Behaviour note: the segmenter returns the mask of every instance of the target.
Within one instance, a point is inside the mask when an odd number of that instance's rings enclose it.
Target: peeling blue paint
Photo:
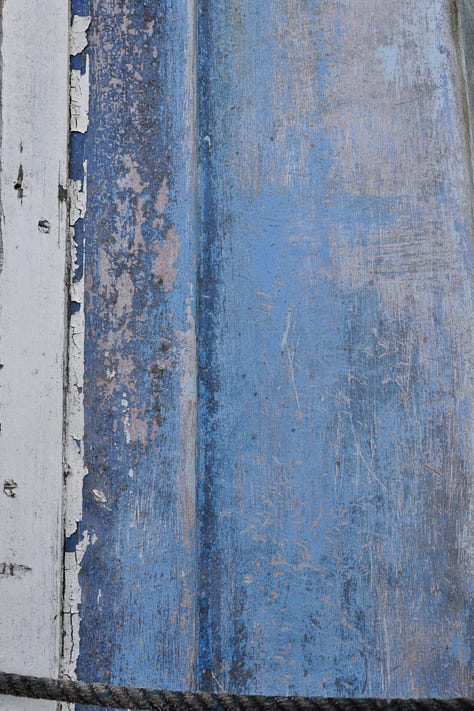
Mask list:
[[[185,60],[189,30],[185,2],[122,4],[107,2],[90,6],[93,22],[89,32],[91,126],[82,141],[88,165],[88,205],[83,224],[86,237],[85,458],[90,474],[85,478],[83,519],[80,529],[95,537],[83,560],[79,677],[145,684],[152,674],[155,685],[186,688],[193,684],[195,617],[194,567],[195,563],[193,484],[194,466],[182,437],[194,440],[188,402],[192,395],[184,392],[183,373],[192,348],[195,268],[193,127],[186,110],[188,70]],[[107,503],[98,504],[92,490],[102,491]]]
[[[444,0],[399,5],[287,0],[190,3],[94,3],[90,7],[91,120],[88,134],[72,136],[71,176],[80,181],[84,158],[88,163],[88,208],[77,233],[86,240],[86,413],[84,515],[80,530],[96,537],[83,558],[79,677],[120,683],[256,693],[356,696],[454,696],[472,693],[472,561],[469,556],[469,492],[472,485],[472,272],[471,179],[449,3]],[[197,322],[197,406],[188,391],[195,382],[191,322]],[[192,420],[196,409],[198,422],[195,480]],[[91,490],[103,491],[107,503],[98,503]]]

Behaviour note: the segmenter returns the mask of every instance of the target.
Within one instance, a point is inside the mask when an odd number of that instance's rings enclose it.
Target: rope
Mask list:
[[[37,699],[41,699],[120,709],[143,709],[165,711],[461,711],[474,710],[474,698],[438,699],[323,698],[319,697],[306,697],[250,696],[223,693],[213,694],[202,692],[195,693],[179,691],[169,691],[81,682],[67,679],[55,680],[0,672],[0,695],[7,695]]]

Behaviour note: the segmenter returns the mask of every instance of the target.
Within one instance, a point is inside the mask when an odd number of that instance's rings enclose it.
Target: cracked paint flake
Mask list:
[[[65,466],[66,479],[65,534],[66,538],[73,534],[82,516],[82,483],[87,471],[84,465],[82,443],[84,432],[83,391],[84,365],[84,284],[83,279],[78,280],[74,278],[75,269],[79,266],[77,246],[74,227],[78,219],[83,218],[86,209],[87,183],[87,166],[84,162],[84,181],[70,181],[70,224],[69,228],[71,273],[69,288],[70,300],[79,307],[70,314],[68,356],[68,377],[66,400]]]
[[[70,81],[70,130],[84,133],[87,131],[89,119],[88,115],[89,107],[89,61],[87,56],[84,74],[81,70],[72,69]]]
[[[76,280],[74,276],[78,261],[77,243],[75,237],[75,223],[84,216],[86,207],[86,183],[87,167],[84,163],[84,181],[69,181],[70,209],[69,243],[71,264],[69,290],[70,301],[78,305],[78,309],[70,313],[68,351],[68,380],[66,384],[66,419],[64,448],[65,476],[64,534],[66,539],[75,534],[78,524],[82,517],[82,488],[87,469],[84,464],[83,438],[84,434],[83,384],[84,372],[84,279]],[[81,598],[79,575],[82,558],[92,539],[86,531],[73,552],[64,552],[63,638],[61,661],[61,677],[76,679],[76,666],[79,653],[80,629],[79,606]],[[70,710],[73,706],[68,704],[61,707]]]
[[[71,181],[69,181],[70,213],[69,221],[71,226],[75,225],[78,219],[83,218],[85,214],[87,197],[86,185],[86,181]],[[84,172],[87,173],[87,161],[84,164]]]
[[[72,19],[69,35],[69,50],[71,56],[75,56],[83,51],[87,46],[88,42],[86,33],[90,25],[91,20],[91,16],[83,16],[75,15]]]
[[[68,184],[69,210],[69,300],[70,306],[67,357],[66,406],[64,441],[64,534],[66,541],[77,534],[78,525],[82,518],[83,480],[87,472],[84,462],[83,440],[84,434],[84,411],[83,398],[84,376],[84,252],[83,245],[79,248],[79,238],[76,232],[77,224],[85,217],[87,197],[87,161],[82,161],[82,180],[69,179]],[[79,576],[82,559],[88,546],[97,540],[95,534],[90,535],[86,530],[72,552],[66,550],[64,557],[63,640],[61,659],[61,676],[75,680],[77,660],[79,655],[80,629],[79,607],[81,599]],[[85,73],[75,69],[70,71],[70,130],[86,133],[88,126],[89,82],[89,58],[85,57]],[[77,55],[87,47],[87,33],[91,18],[74,16],[72,20],[69,37],[69,49],[71,57]],[[69,704],[60,707],[71,709]]]
[[[88,547],[95,544],[97,537],[85,530],[74,552],[65,552],[64,571],[64,596],[63,619],[63,651],[60,676],[63,678],[76,679],[75,669],[79,651],[79,627],[80,623],[79,608],[81,601],[81,588],[79,582],[79,576],[82,560]]]

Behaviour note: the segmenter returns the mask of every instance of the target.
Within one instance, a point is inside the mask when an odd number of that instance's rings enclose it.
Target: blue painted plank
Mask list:
[[[194,313],[195,255],[194,197],[196,167],[193,74],[194,49],[193,12],[190,4],[166,0],[152,3],[91,2],[88,8],[82,3],[75,12],[93,17],[89,33],[90,83],[90,126],[84,137],[73,135],[72,153],[78,168],[87,160],[88,209],[82,224],[86,244],[85,459],[89,472],[84,484],[84,513],[78,536],[88,533],[91,543],[84,558],[82,571],[81,640],[78,674],[79,678],[185,688],[193,684],[195,660],[195,496],[194,467],[196,394]]]
[[[88,161],[88,208],[82,227],[86,242],[85,458],[84,516],[77,536],[87,531],[92,541],[83,560],[79,677],[117,682],[251,692],[338,695],[465,695],[472,692],[472,541],[470,499],[472,468],[472,242],[468,45],[462,38],[470,7],[452,2],[296,0],[118,3],[80,0],[80,14],[90,14],[91,125],[84,139],[73,135],[72,154]]]
[[[200,25],[202,200],[199,343],[200,363],[199,517],[201,542],[199,684],[205,689],[273,693],[340,695],[452,695],[472,693],[472,546],[470,490],[472,478],[472,270],[471,175],[451,3],[441,1],[358,2],[216,0],[203,4]]]

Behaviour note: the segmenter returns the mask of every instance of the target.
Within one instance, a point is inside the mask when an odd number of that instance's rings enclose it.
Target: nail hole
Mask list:
[[[48,220],[39,220],[38,225],[38,230],[43,233],[49,233],[51,228],[51,226]]]
[[[24,191],[23,188],[23,167],[21,163],[18,170],[18,172],[17,179],[13,186],[17,193],[18,198],[23,198]]]
[[[3,486],[3,491],[5,495],[13,499],[16,495],[17,483],[12,479],[8,480],[5,480]]]

